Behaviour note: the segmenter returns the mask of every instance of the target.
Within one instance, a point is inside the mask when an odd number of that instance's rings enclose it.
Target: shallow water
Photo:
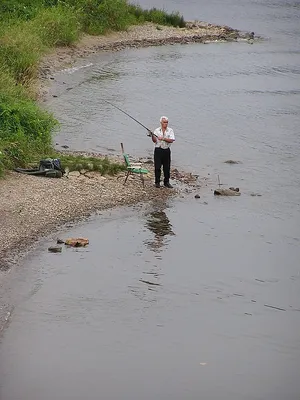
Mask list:
[[[0,400],[71,399],[163,399],[298,400],[300,395],[299,373],[300,363],[300,228],[300,176],[299,159],[300,93],[299,2],[224,1],[202,2],[164,1],[164,6],[171,11],[178,8],[186,16],[254,31],[266,39],[251,45],[246,43],[175,45],[102,54],[80,61],[75,69],[56,74],[52,91],[57,97],[47,104],[63,123],[55,142],[78,150],[85,149],[116,154],[122,141],[130,154],[143,157],[153,152],[143,129],[101,99],[112,101],[151,128],[156,127],[160,114],[168,114],[177,139],[173,147],[173,164],[208,177],[211,185],[201,191],[201,199],[197,200],[192,195],[171,202],[105,212],[59,234],[63,237],[77,235],[90,237],[91,244],[85,249],[67,249],[57,256],[44,251],[53,242],[54,237],[40,243],[36,251],[28,255],[22,268],[13,270],[1,290],[9,307],[14,306],[10,323],[3,334],[0,350]],[[242,196],[235,198],[214,198],[210,189],[218,185],[218,175],[224,185],[241,187]],[[144,6],[161,6],[157,0],[143,1]],[[240,160],[242,164],[232,165],[223,164],[226,159]],[[253,191],[263,196],[252,197]]]

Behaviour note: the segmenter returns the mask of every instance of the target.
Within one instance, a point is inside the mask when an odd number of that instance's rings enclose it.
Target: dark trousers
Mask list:
[[[170,148],[166,149],[159,148],[155,148],[154,153],[154,157],[155,179],[155,183],[158,184],[160,183],[161,173],[161,168],[163,165],[164,179],[164,184],[170,183],[169,182],[170,176],[171,154]]]

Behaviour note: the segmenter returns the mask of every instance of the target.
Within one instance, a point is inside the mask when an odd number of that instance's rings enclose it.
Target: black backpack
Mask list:
[[[65,172],[65,171],[61,164],[60,159],[56,158],[57,159],[48,158],[46,159],[44,159],[40,160],[39,166],[39,170],[43,171],[52,170],[52,171],[55,170],[60,171],[63,175]]]
[[[46,159],[42,159],[39,164],[39,168],[26,169],[22,168],[14,168],[14,171],[21,173],[32,175],[41,176],[45,176],[51,178],[60,178],[65,174],[65,170],[62,166],[59,158],[55,159],[49,158]]]

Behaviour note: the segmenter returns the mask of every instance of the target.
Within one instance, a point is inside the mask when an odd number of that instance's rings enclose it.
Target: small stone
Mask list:
[[[228,189],[217,189],[215,190],[214,191],[214,195],[225,196],[240,196],[241,193],[238,192],[234,190]]]
[[[232,160],[231,159],[226,161],[223,163],[232,164],[239,164],[242,162],[238,161]]]
[[[80,172],[78,171],[70,171],[68,175],[69,178],[78,178],[80,176]]]
[[[92,178],[90,179],[95,178],[96,178],[98,173],[95,171],[89,171],[85,173],[85,176],[88,178]]]
[[[199,193],[198,195],[197,193],[195,196],[196,199],[199,199],[200,197]]]
[[[89,240],[86,238],[70,238],[66,240],[65,243],[67,246],[78,247],[84,247],[89,244]]]
[[[50,246],[48,249],[48,251],[54,253],[58,253],[62,252],[62,247],[60,246]]]

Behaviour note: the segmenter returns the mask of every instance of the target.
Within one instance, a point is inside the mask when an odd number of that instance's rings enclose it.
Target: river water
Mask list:
[[[66,227],[59,233],[62,237],[78,235],[90,237],[91,244],[85,249],[70,249],[56,256],[45,251],[55,237],[42,241],[34,252],[30,253],[22,266],[11,271],[2,290],[12,313],[8,326],[3,333],[0,348],[0,400],[96,399],[249,400],[300,400],[300,132],[300,1],[252,0],[174,1],[140,0],[143,7],[163,7],[169,11],[178,10],[188,19],[199,19],[254,32],[264,39],[253,44],[243,43],[174,45],[100,54],[81,60],[75,67],[57,74],[51,92],[56,95],[47,105],[63,124],[55,142],[77,150],[88,150],[116,154],[122,141],[130,154],[144,156],[153,154],[151,144],[139,126],[103,101],[107,100],[126,110],[151,128],[155,128],[161,115],[168,115],[177,139],[173,146],[173,165],[208,177],[212,188],[218,184],[218,175],[224,185],[241,187],[242,196],[235,198],[214,198],[209,186],[201,192],[201,199],[195,200],[192,195],[162,204],[153,204],[104,212],[78,225]],[[223,164],[228,158],[242,162],[235,165]]]

